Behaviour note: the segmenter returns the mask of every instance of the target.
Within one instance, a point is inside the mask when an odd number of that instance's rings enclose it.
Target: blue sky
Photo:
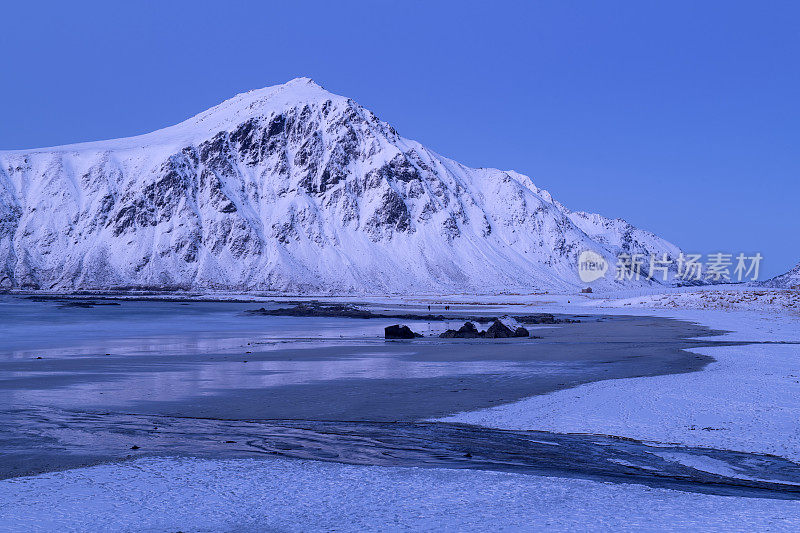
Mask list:
[[[135,135],[173,124],[243,91],[307,75],[331,91],[353,97],[407,136],[465,164],[512,169],[529,175],[568,207],[626,219],[695,252],[762,252],[766,275],[781,273],[800,261],[800,59],[800,4],[792,2],[681,1],[419,2],[194,2],[17,2],[4,4],[0,48],[0,149],[26,148]]]

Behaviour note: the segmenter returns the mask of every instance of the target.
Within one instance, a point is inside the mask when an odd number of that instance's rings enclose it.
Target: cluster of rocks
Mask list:
[[[495,319],[491,326],[485,331],[479,331],[472,322],[466,322],[462,327],[457,330],[449,329],[438,336],[441,338],[485,338],[489,339],[504,338],[511,338],[530,337],[529,331],[523,327],[519,327],[513,330],[504,324],[498,319]],[[385,328],[385,339],[411,339],[423,337],[421,334],[414,332],[407,326],[398,324],[389,326]]]
[[[523,337],[529,337],[529,331],[523,327],[519,327],[514,331],[499,320],[495,320],[491,326],[485,331],[479,331],[472,322],[466,322],[462,327],[457,330],[450,329],[441,334],[439,338],[500,338]]]

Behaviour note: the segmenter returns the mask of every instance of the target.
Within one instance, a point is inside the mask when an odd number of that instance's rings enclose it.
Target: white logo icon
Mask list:
[[[590,250],[586,250],[580,253],[578,260],[578,269],[580,278],[583,282],[588,283],[596,280],[604,276],[608,269],[608,262],[599,254]]]

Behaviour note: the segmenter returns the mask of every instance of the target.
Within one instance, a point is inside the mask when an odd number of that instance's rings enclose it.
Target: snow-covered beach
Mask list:
[[[793,530],[800,524],[800,502],[793,499],[737,497],[599,480],[467,469],[369,466],[281,458],[133,457],[129,460],[0,481],[1,519],[13,531],[43,529],[82,530],[93,525],[108,530],[144,529],[157,530],[330,530],[397,529],[433,530],[532,529],[568,530],[576,527],[624,529]],[[442,420],[511,429],[610,435],[635,439],[657,447],[675,444],[772,455],[800,461],[800,400],[795,392],[800,386],[800,330],[797,316],[775,301],[777,293],[767,296],[765,304],[750,310],[702,309],[706,297],[683,290],[682,296],[650,294],[614,299],[604,296],[567,296],[553,295],[493,297],[493,306],[559,313],[657,316],[697,323],[710,329],[729,331],[713,340],[752,342],[756,344],[688,348],[694,354],[715,359],[699,371],[595,381],[472,411],[451,414]],[[708,457],[669,451],[667,459],[699,471],[747,480],[748,476],[733,465]],[[433,301],[436,306],[443,298],[406,299],[408,306]],[[684,309],[662,305],[666,301],[681,301]],[[486,305],[487,299],[472,297],[470,305]],[[466,304],[466,298],[449,298],[453,305]]]
[[[0,517],[7,531],[253,531],[532,531],[614,530],[619,531],[665,530],[674,531],[796,531],[800,517],[800,502],[757,498],[745,499],[566,478],[539,477],[520,474],[469,470],[371,467],[276,459],[209,460],[157,458],[0,481]]]
[[[720,339],[777,343],[692,349],[696,353],[713,357],[715,361],[701,372],[598,382],[486,410],[456,415],[446,420],[514,429],[546,429],[551,431],[610,434],[651,441],[697,445],[774,454],[800,460],[800,348],[800,321],[797,317],[777,315],[762,311],[676,310],[649,309],[647,313],[701,323],[715,329],[730,330]]]

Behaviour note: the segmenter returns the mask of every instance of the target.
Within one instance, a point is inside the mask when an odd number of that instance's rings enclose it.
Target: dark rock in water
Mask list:
[[[448,330],[441,334],[440,333],[440,338],[480,338],[485,334],[479,331],[472,322],[467,322],[458,330]]]
[[[502,323],[500,320],[495,320],[493,324],[488,328],[484,335],[485,338],[508,338],[514,336],[514,331],[513,331]]]
[[[92,302],[72,301],[74,302],[68,302],[60,304],[58,308],[92,308],[96,305]]]
[[[383,319],[439,321],[454,319],[440,314],[423,314],[403,313],[389,314],[375,313],[352,304],[327,304],[314,301],[296,303],[293,307],[273,309],[262,308],[244,311],[243,314],[254,316],[282,316],[305,317],[328,317],[370,319],[376,318]]]
[[[92,308],[96,306],[118,306],[121,304],[116,302],[94,301],[75,301],[63,300],[58,307],[62,309],[69,308]]]
[[[486,323],[498,320],[497,316],[469,316],[453,314],[447,315],[440,314],[388,313],[376,313],[352,304],[330,304],[317,301],[308,301],[304,302],[295,302],[293,307],[270,309],[263,308],[244,311],[243,315],[258,316],[325,317],[369,319],[417,320],[426,321],[465,320],[471,322]],[[513,316],[512,318],[520,323],[534,324],[576,323],[580,320],[560,319],[549,313],[538,313],[529,315]]]
[[[562,321],[557,319],[556,320],[555,316],[549,313],[538,313],[538,314],[515,316],[513,317],[517,322],[531,324],[554,324]]]
[[[290,308],[283,308],[270,310],[263,308],[243,312],[248,315],[274,316],[316,317],[364,318],[363,319],[376,317],[373,313],[349,304],[323,304],[316,302],[301,302]]]
[[[422,337],[422,335],[418,333],[413,332],[408,326],[402,325],[392,325],[385,328],[385,339],[411,339],[419,337]]]
[[[529,337],[530,335],[529,331],[526,328],[522,327],[518,327],[514,332],[513,336],[516,337]]]
[[[513,331],[499,320],[499,319],[495,319],[492,325],[485,331],[479,331],[472,322],[467,322],[458,330],[454,330],[450,329],[439,335],[440,338],[500,338],[523,337],[528,337],[529,333],[527,329],[520,327]]]
[[[553,315],[549,313],[537,313],[537,314],[513,316],[512,318],[518,322],[528,324],[552,324],[563,323],[567,324],[574,323],[580,323],[580,320],[567,318],[557,318]]]
[[[461,334],[468,336],[479,336],[481,333],[472,322],[467,322],[457,331]]]

